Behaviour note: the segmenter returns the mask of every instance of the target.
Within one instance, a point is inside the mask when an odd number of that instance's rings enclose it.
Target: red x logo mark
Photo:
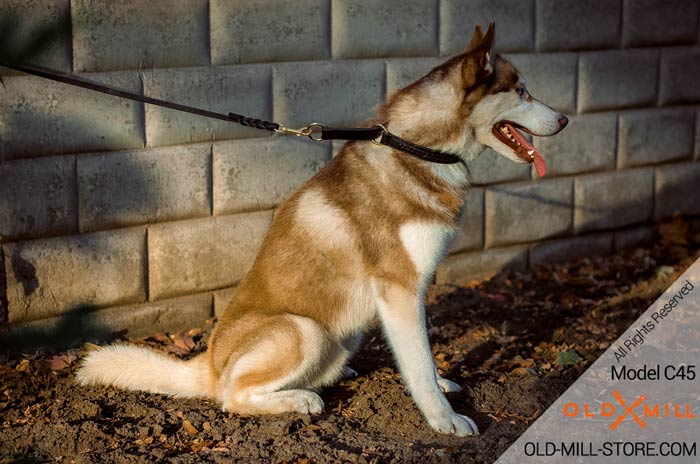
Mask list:
[[[615,430],[617,427],[624,419],[627,415],[631,415],[637,424],[643,429],[646,427],[646,424],[633,410],[646,400],[646,396],[639,396],[635,402],[631,406],[627,406],[619,391],[613,390],[612,394],[625,410],[625,412],[618,417],[610,426],[610,430]]]

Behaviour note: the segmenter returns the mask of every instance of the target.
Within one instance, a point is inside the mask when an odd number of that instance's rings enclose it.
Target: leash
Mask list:
[[[232,122],[248,127],[270,131],[285,135],[293,135],[299,137],[306,137],[313,141],[338,140],[356,140],[371,141],[376,144],[384,145],[406,153],[417,158],[430,162],[442,164],[453,164],[462,162],[461,158],[451,153],[433,149],[416,144],[390,133],[383,125],[379,124],[369,128],[330,128],[320,123],[313,123],[298,129],[292,129],[277,123],[260,119],[248,117],[231,112],[227,114],[214,112],[113,88],[78,78],[74,75],[56,72],[51,70],[0,62],[1,66],[46,79],[114,96],[209,118]]]

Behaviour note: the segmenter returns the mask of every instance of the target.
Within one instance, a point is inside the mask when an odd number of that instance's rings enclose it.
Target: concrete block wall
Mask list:
[[[317,121],[337,125],[353,125],[368,117],[388,94],[420,77],[432,67],[466,47],[475,23],[497,22],[496,48],[520,69],[532,94],[571,116],[570,126],[556,138],[534,140],[548,162],[548,176],[539,180],[530,167],[514,164],[488,150],[470,165],[474,186],[468,194],[462,230],[435,278],[439,283],[473,280],[505,268],[519,269],[589,253],[605,253],[650,242],[655,221],[675,214],[700,215],[700,27],[700,0],[302,0],[290,3],[280,0],[166,0],[162,2],[61,0],[0,0],[0,23],[13,25],[7,44],[16,53],[45,31],[53,39],[29,56],[30,62],[139,93],[223,112],[231,111],[297,126]],[[67,343],[88,335],[104,336],[121,331],[133,335],[189,327],[221,312],[236,283],[247,270],[278,203],[324,165],[342,145],[292,139],[61,85],[0,68],[0,303],[0,347],[17,347],[28,341]]]

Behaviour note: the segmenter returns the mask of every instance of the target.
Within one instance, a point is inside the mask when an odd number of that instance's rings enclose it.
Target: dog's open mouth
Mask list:
[[[513,150],[517,156],[527,163],[534,163],[538,176],[543,177],[546,172],[546,165],[544,160],[536,148],[531,144],[527,140],[524,136],[518,129],[529,132],[527,129],[511,121],[500,121],[493,126],[492,131],[495,137],[500,141]]]

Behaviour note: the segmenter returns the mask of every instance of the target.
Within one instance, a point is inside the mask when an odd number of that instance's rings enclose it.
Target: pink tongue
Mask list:
[[[532,156],[533,162],[535,166],[536,171],[539,177],[543,177],[546,172],[546,165],[544,160],[541,156],[536,148],[529,143],[521,133],[510,124],[504,124],[507,126],[511,133],[517,140],[520,144],[528,150],[532,150],[533,152]]]
[[[537,173],[539,177],[543,177],[546,173],[546,165],[544,160],[541,156],[537,150],[535,150],[533,154],[535,168]]]

